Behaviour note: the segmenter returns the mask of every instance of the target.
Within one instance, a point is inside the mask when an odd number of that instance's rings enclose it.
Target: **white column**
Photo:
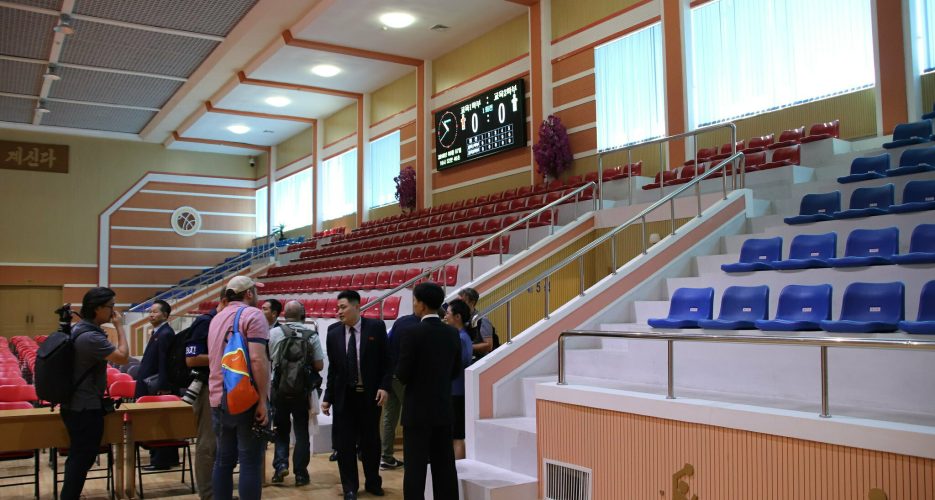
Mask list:
[[[363,121],[360,127],[360,131],[363,137],[362,143],[363,145],[362,151],[358,151],[358,155],[362,155],[363,161],[363,170],[364,178],[361,184],[363,192],[357,194],[363,199],[361,219],[363,222],[369,220],[369,208],[372,204],[370,184],[370,174],[372,166],[372,161],[369,148],[371,132],[370,128],[372,95],[369,93],[365,93],[362,100],[363,112]]]

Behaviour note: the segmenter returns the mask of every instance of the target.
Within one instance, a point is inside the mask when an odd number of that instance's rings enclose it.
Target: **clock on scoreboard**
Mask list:
[[[524,79],[518,79],[487,91],[435,113],[434,117],[436,137],[436,169],[442,170],[497,153],[526,145],[526,121]]]

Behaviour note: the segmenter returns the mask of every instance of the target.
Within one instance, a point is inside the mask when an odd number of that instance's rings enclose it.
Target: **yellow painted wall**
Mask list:
[[[357,104],[352,104],[336,112],[324,120],[324,138],[325,146],[356,132],[357,128]]]
[[[284,141],[277,146],[277,168],[281,168],[302,158],[314,153],[315,129],[311,126],[292,137]]]
[[[373,92],[370,100],[371,106],[370,123],[373,124],[416,105],[417,95],[417,76],[415,70],[401,78]]]
[[[454,189],[441,192],[433,193],[432,202],[433,206],[500,192],[509,189],[530,185],[530,173],[528,171],[515,174]]]
[[[553,40],[589,25],[597,21],[622,10],[643,0],[552,0],[552,36]]]
[[[393,203],[385,206],[374,208],[369,210],[368,215],[368,220],[375,220],[396,215],[401,214],[401,209],[398,203]]]
[[[268,171],[269,154],[265,153],[261,153],[255,156],[255,162],[256,166],[252,170],[253,178],[258,179],[263,178],[267,176],[269,169]]]
[[[322,222],[322,230],[326,230],[331,229],[337,227],[344,227],[349,230],[353,229],[357,227],[356,220],[356,213],[353,213],[336,219],[328,220]]]
[[[935,103],[935,72],[921,75],[922,114],[928,113],[933,111],[933,103]]]
[[[474,39],[434,60],[432,64],[434,88],[434,92],[439,92],[468,80],[488,70],[529,52],[529,39],[528,14],[523,14]]]
[[[4,215],[0,220],[0,262],[30,262],[95,264],[97,260],[99,214],[148,172],[182,173],[254,179],[255,173],[244,156],[238,156],[167,150],[164,145],[21,131],[3,130],[0,134],[2,140],[69,145],[69,174],[56,174],[6,170],[0,170],[0,208]]]

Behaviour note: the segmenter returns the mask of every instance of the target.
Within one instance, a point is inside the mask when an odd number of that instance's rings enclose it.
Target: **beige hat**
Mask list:
[[[264,285],[255,281],[249,277],[245,276],[235,276],[226,284],[226,289],[234,292],[235,293],[240,293],[255,287],[262,288]]]

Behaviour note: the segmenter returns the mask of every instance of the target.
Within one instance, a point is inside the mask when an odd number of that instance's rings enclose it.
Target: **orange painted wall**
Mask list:
[[[776,499],[855,500],[868,498],[871,489],[880,489],[892,500],[935,500],[935,464],[933,460],[718,427],[539,400],[537,404],[537,432],[539,461],[552,460],[592,469],[592,499],[698,498],[703,499]],[[687,464],[693,467],[693,475],[677,479],[688,486],[688,495],[674,496],[674,475]],[[543,493],[543,476],[540,464],[540,497]]]

